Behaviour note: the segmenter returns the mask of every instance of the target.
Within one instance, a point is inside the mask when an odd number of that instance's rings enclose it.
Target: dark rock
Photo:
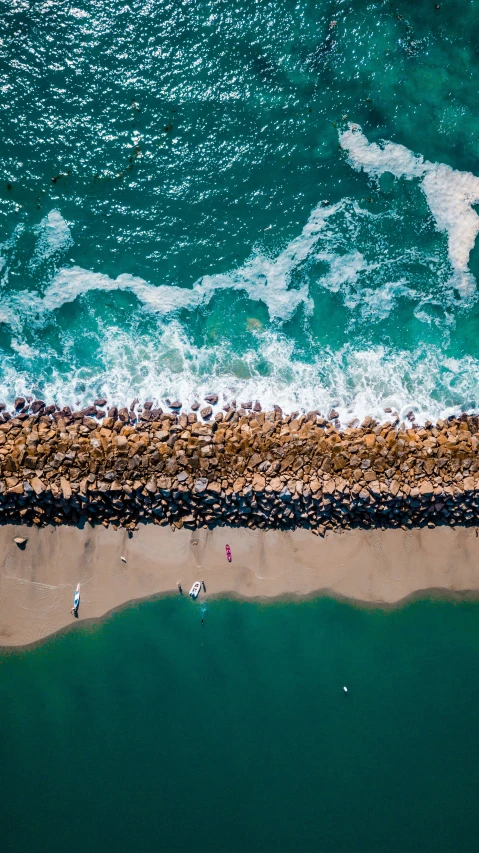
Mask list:
[[[200,413],[201,417],[205,420],[210,418],[212,414],[213,411],[211,406],[208,406],[201,409]]]
[[[260,403],[258,402],[260,401],[256,401],[253,407],[253,410],[258,413],[262,411],[262,408]]]
[[[148,411],[150,411],[151,410],[153,406],[153,402],[152,402],[149,401],[144,403],[144,407],[143,408]],[[180,406],[181,408],[181,403]]]
[[[199,403],[195,401],[191,406],[191,410],[194,412],[198,411],[200,407],[200,405]]]
[[[182,403],[178,400],[176,400],[168,404],[170,409],[177,410],[181,409],[182,405]]]
[[[107,401],[106,398],[100,398],[94,401],[94,406],[102,408],[102,407],[106,406]]]
[[[108,417],[113,419],[116,420],[118,416],[118,411],[117,407],[111,407],[108,411]]]
[[[31,405],[31,410],[33,414],[36,414],[42,410],[45,406],[45,405],[44,401],[40,400],[34,400]]]
[[[274,412],[279,414],[282,415],[282,411],[281,407],[275,404],[273,407]]]
[[[218,395],[214,394],[207,394],[204,399],[207,403],[211,405],[216,405],[218,402]]]
[[[252,401],[242,402],[240,405],[240,407],[246,410],[248,409],[252,409]]]
[[[26,402],[25,398],[21,397],[19,397],[15,399],[14,406],[15,410],[18,411],[24,408]]]
[[[339,417],[339,413],[333,408],[329,413],[328,418],[329,420],[333,420],[338,418]]]

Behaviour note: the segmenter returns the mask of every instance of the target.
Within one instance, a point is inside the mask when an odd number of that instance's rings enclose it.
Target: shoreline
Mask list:
[[[265,602],[294,601],[325,595],[362,606],[388,608],[400,606],[412,598],[433,596],[459,599],[479,597],[479,540],[473,528],[444,528],[403,530],[329,532],[324,539],[313,538],[308,531],[263,531],[238,528],[190,531],[144,526],[130,539],[126,531],[87,526],[82,530],[73,527],[23,528],[21,533],[28,540],[22,549],[12,540],[20,533],[17,525],[5,525],[0,530],[2,561],[0,569],[0,648],[5,650],[32,646],[53,635],[106,618],[113,612],[139,601],[169,595],[178,595],[177,582],[181,582],[185,599],[194,580],[205,580],[206,590],[192,606],[223,597]],[[76,582],[81,581],[81,603],[78,620],[69,613]],[[224,548],[227,541],[234,555],[231,565],[227,562]]]

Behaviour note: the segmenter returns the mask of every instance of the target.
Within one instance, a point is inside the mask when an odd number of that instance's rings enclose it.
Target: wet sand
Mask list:
[[[377,606],[393,605],[412,595],[432,591],[479,594],[479,541],[474,528],[356,531],[329,533],[323,540],[304,530],[288,532],[220,528],[191,531],[144,525],[129,539],[126,531],[86,526],[83,530],[66,526],[39,529],[6,525],[0,528],[1,563],[0,572],[0,646],[17,646],[34,643],[70,625],[75,629],[85,620],[96,619],[130,601],[162,594],[178,594],[177,581],[181,582],[185,596],[196,579],[205,580],[207,597],[230,595],[260,599],[327,594]],[[81,582],[81,603],[78,620],[70,613],[76,582]],[[225,544],[230,543],[233,559],[231,564],[226,561]],[[23,535],[28,541],[22,549],[12,539]]]

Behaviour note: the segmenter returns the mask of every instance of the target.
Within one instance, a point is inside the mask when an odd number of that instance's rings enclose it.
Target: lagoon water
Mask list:
[[[87,850],[117,853],[155,850],[241,853],[245,850],[335,853],[420,850],[424,853],[476,853],[478,832],[479,747],[477,737],[479,694],[479,604],[420,601],[393,611],[366,610],[330,600],[262,605],[228,601],[194,602],[178,597],[140,604],[122,611],[91,627],[76,623],[70,631],[33,648],[0,656],[0,813],[3,852],[50,853]]]
[[[479,406],[479,366],[476,233],[479,192],[477,83],[478,0],[460,5],[406,0],[398,5],[382,0],[272,2],[211,0],[163,2],[88,0],[30,3],[14,0],[4,10],[0,57],[2,117],[0,204],[0,397],[8,401],[29,392],[60,403],[90,402],[99,393],[118,403],[178,396],[186,405],[207,391],[283,405],[286,409],[338,407],[343,422],[391,406],[403,415],[413,407],[418,420]],[[350,125],[361,128],[352,143]]]

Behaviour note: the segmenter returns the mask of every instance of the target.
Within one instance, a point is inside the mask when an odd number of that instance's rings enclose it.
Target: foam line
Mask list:
[[[121,290],[133,293],[146,309],[163,316],[184,308],[193,309],[207,304],[217,290],[228,289],[245,291],[252,300],[265,302],[272,319],[288,319],[302,302],[311,311],[312,305],[306,285],[298,290],[289,290],[292,272],[306,260],[313,247],[320,238],[326,220],[338,210],[339,205],[324,206],[320,204],[312,212],[300,235],[292,240],[278,256],[272,260],[261,254],[255,254],[241,267],[227,274],[205,276],[195,282],[192,288],[162,285],[154,286],[140,278],[127,274],[121,274],[115,280],[101,273],[90,272],[78,266],[61,269],[47,288],[43,298],[29,293],[29,300],[38,312],[58,310],[61,306],[93,290],[113,291]]]
[[[322,349],[307,363],[300,359],[291,340],[278,332],[258,333],[256,345],[239,356],[221,344],[216,347],[196,347],[177,320],[172,320],[151,336],[133,336],[119,329],[108,328],[99,340],[96,365],[70,363],[67,348],[64,361],[48,350],[36,354],[32,367],[42,359],[42,378],[33,376],[23,358],[19,364],[14,357],[4,362],[0,382],[0,400],[9,402],[33,392],[49,402],[74,406],[89,405],[95,396],[105,396],[110,403],[129,404],[133,397],[152,400],[165,408],[165,398],[180,398],[185,408],[213,391],[219,395],[219,408],[227,401],[260,400],[266,410],[278,403],[286,412],[316,409],[327,415],[334,406],[342,423],[369,415],[385,420],[384,408],[389,407],[398,412],[402,420],[412,408],[418,423],[460,413],[465,402],[469,410],[479,408],[479,360],[470,356],[456,360],[445,357],[440,348],[428,346],[409,351],[380,347],[362,348],[349,344],[338,350]]]
[[[348,155],[348,161],[354,169],[363,171],[376,178],[386,172],[392,173],[396,178],[419,179],[429,207],[439,230],[447,233],[449,260],[454,271],[453,282],[463,297],[470,297],[475,291],[475,282],[468,268],[469,257],[479,230],[479,217],[471,205],[479,203],[479,178],[472,173],[454,170],[446,164],[430,162],[408,150],[405,146],[390,142],[370,143],[358,125],[350,124],[348,129],[340,134],[340,145]]]

